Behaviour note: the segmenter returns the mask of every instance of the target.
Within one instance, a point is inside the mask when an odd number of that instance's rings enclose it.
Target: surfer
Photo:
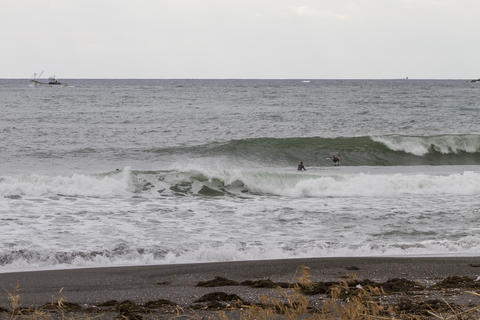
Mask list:
[[[298,164],[298,166],[297,170],[300,171],[306,171],[306,168],[304,166],[303,161],[299,161],[301,162]]]
[[[331,158],[334,164],[334,166],[339,166],[340,164],[340,159],[335,155],[334,154]]]

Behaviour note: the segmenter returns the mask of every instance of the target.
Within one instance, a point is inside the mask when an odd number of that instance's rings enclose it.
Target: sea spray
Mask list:
[[[393,151],[400,151],[419,156],[423,156],[429,153],[454,154],[465,153],[474,154],[480,152],[480,135],[449,135],[427,136],[411,136],[392,135],[388,136],[382,136],[372,137],[372,140],[383,144]]]
[[[476,248],[480,245],[480,241],[464,238],[456,244],[452,244],[445,241],[428,240],[417,243],[402,244],[388,243],[379,244],[369,243],[360,243],[353,241],[349,244],[330,242],[312,242],[307,245],[299,246],[295,248],[278,246],[278,244],[258,244],[240,245],[232,243],[219,244],[207,243],[182,250],[170,249],[158,250],[154,248],[149,248],[129,246],[121,251],[109,249],[90,251],[58,251],[46,250],[34,251],[30,250],[10,251],[0,250],[0,273],[7,272],[95,267],[151,265],[214,262],[272,259],[326,257],[397,256],[403,256],[407,253],[411,256],[419,256],[428,255],[435,251],[439,256],[447,256],[453,253],[457,256],[471,256],[477,253]]]
[[[0,195],[11,197],[16,195],[19,196],[44,196],[53,195],[76,196],[103,196],[126,195],[133,191],[133,186],[130,168],[128,168],[110,173],[93,175],[74,173],[68,176],[54,175],[56,176],[34,174],[13,176],[5,176],[0,179]]]
[[[170,170],[166,171],[131,171],[127,168],[118,172],[91,175],[81,174],[73,174],[69,176],[45,176],[39,175],[5,176],[0,182],[0,195],[9,199],[25,196],[89,196],[100,197],[123,196],[138,194],[147,197],[190,195],[243,196],[250,194],[257,194],[298,197],[363,196],[390,196],[406,194],[438,194],[475,195],[480,194],[480,171],[416,173],[409,172],[377,173],[327,170],[320,168],[311,168],[306,172],[299,173],[290,168],[250,169],[234,168],[215,169],[190,166],[191,170],[185,171]]]

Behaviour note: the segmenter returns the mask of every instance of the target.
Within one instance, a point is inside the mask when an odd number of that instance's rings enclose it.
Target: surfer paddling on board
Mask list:
[[[330,159],[333,161],[334,165],[335,166],[339,166],[340,164],[340,160],[337,155],[333,155]]]
[[[298,163],[298,167],[297,170],[300,171],[306,171],[306,169],[303,163],[303,161],[300,161],[299,165]]]

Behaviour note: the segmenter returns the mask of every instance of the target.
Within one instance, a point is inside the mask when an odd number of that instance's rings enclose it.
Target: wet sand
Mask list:
[[[429,286],[449,276],[466,276],[474,278],[480,275],[480,257],[429,257],[425,258],[327,258],[274,260],[153,266],[123,267],[26,272],[0,274],[0,287],[4,293],[0,298],[0,306],[9,307],[6,291],[11,292],[16,285],[20,286],[21,306],[38,306],[50,301],[63,288],[62,296],[68,301],[84,305],[90,305],[112,300],[122,301],[127,300],[139,303],[160,299],[167,299],[185,307],[206,293],[217,291],[236,294],[249,301],[257,301],[260,295],[274,294],[275,289],[253,288],[246,286],[230,286],[215,288],[197,287],[197,282],[209,280],[219,276],[238,281],[268,279],[275,281],[294,282],[297,268],[303,265],[308,266],[313,281],[337,281],[347,274],[355,273],[361,279],[368,279],[376,281],[384,281],[394,278],[404,278],[415,281],[425,286]]]

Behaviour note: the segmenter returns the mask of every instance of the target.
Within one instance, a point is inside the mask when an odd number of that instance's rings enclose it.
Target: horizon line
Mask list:
[[[56,77],[56,79],[73,80],[476,80],[480,78],[413,78],[409,77],[395,78],[307,78],[309,77],[301,78],[236,78],[227,78],[229,77],[221,78],[155,78],[127,78],[103,77],[99,77],[89,78],[81,77],[77,78],[71,77]],[[15,77],[11,78],[6,78],[0,77],[0,80],[32,80],[32,78]],[[47,78],[38,78],[44,80],[48,80],[48,76]]]

